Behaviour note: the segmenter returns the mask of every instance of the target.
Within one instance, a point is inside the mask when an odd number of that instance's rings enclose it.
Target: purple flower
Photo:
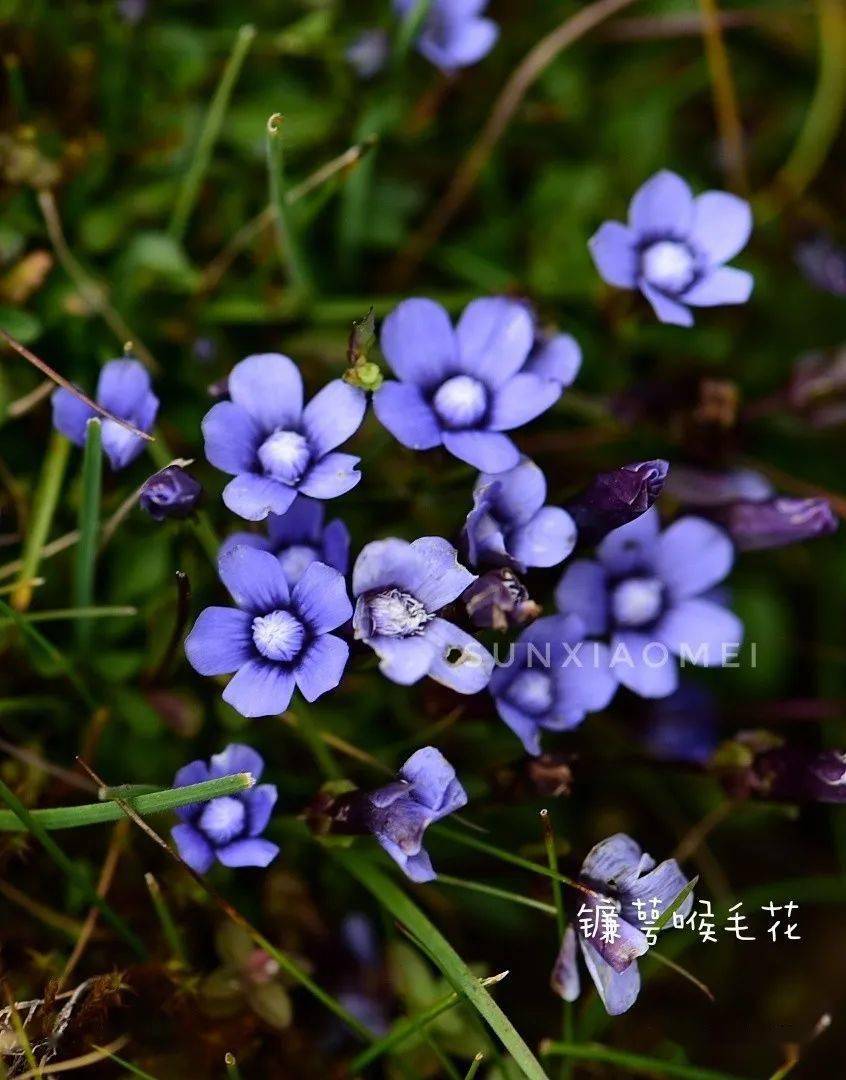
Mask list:
[[[711,522],[692,516],[681,517],[661,533],[658,513],[654,507],[634,521],[610,533],[597,548],[597,560],[582,559],[571,562],[556,590],[556,601],[561,612],[581,616],[589,635],[610,635],[612,669],[620,683],[644,698],[669,696],[678,686],[678,667],[673,656],[698,665],[715,666],[735,657],[744,633],[740,620],[708,593],[728,575],[734,560],[734,548],[726,532]]]
[[[838,520],[828,499],[820,497],[810,498],[791,498],[782,496],[763,502],[739,502],[712,510],[710,516],[725,528],[739,551],[750,551],[781,547],[794,543],[831,534],[838,529]]]
[[[846,753],[835,750],[822,750],[789,744],[781,737],[762,730],[740,731],[735,737],[719,747],[711,763],[731,798],[747,798],[753,796],[765,800],[798,803],[814,802],[831,803],[846,803]]]
[[[389,36],[383,28],[371,28],[361,32],[347,48],[345,52],[345,57],[348,63],[359,77],[366,80],[371,79],[383,69],[388,59],[390,48]]]
[[[229,400],[215,404],[202,421],[206,457],[215,467],[234,476],[223,491],[223,501],[230,510],[248,520],[263,520],[269,513],[284,514],[299,493],[319,499],[329,499],[345,493],[359,483],[358,457],[333,451],[355,433],[362,421],[366,405],[366,394],[339,379],[328,383],[303,409],[303,388],[300,373],[292,360],[280,354],[260,354],[247,357],[233,368],[228,379]]]
[[[617,688],[617,682],[609,667],[609,651],[607,645],[593,641],[585,641],[585,626],[580,618],[557,615],[539,619],[526,629],[511,648],[506,662],[500,661],[491,676],[489,686],[499,716],[520,739],[529,754],[540,755],[540,732],[569,730],[579,725],[588,713],[606,708]]]
[[[474,489],[474,506],[467,517],[463,535],[471,565],[508,565],[522,572],[528,567],[551,567],[559,564],[572,552],[576,541],[576,527],[570,515],[564,509],[544,505],[547,492],[546,480],[540,468],[526,457],[517,466],[504,472],[493,474],[480,474]]]
[[[766,477],[752,469],[738,468],[727,471],[701,468],[680,464],[674,464],[665,484],[666,493],[685,505],[704,508],[720,506],[739,501],[759,502],[768,499],[773,493],[773,486]]]
[[[635,519],[651,507],[662,492],[669,469],[669,463],[660,459],[624,465],[610,472],[597,474],[586,488],[568,502],[566,508],[576,525],[580,544],[595,544],[611,531]]]
[[[185,642],[186,655],[194,669],[205,676],[235,673],[223,692],[223,699],[245,717],[277,716],[287,709],[296,685],[307,701],[313,701],[339,684],[349,654],[348,644],[330,632],[349,620],[352,610],[342,574],[320,562],[313,562],[291,589],[279,560],[269,552],[240,545],[219,557],[219,575],[238,607],[209,607],[201,613]]]
[[[476,63],[491,51],[499,36],[499,27],[491,20],[481,16],[489,0],[431,0],[423,25],[416,42],[419,52],[435,66],[448,73]],[[394,10],[401,19],[412,18],[420,0],[393,0]]]
[[[374,393],[374,406],[378,419],[402,444],[418,451],[443,445],[451,454],[485,472],[496,473],[516,467],[521,456],[506,432],[529,422],[550,407],[564,391],[560,382],[524,369],[534,338],[533,320],[522,303],[501,298],[486,298],[470,302],[454,329],[444,308],[429,299],[412,299],[402,302],[384,321],[381,332],[381,349],[399,381],[388,380]]]
[[[834,242],[830,236],[819,234],[797,246],[795,254],[796,262],[810,283],[822,290],[838,296],[846,296],[846,251]]]
[[[566,1001],[574,1001],[580,996],[581,984],[577,960],[577,940],[586,965],[608,1015],[621,1015],[634,1004],[641,987],[637,958],[647,952],[650,944],[645,931],[670,908],[689,882],[674,859],[667,859],[659,865],[627,835],[618,833],[593,847],[582,864],[580,879],[591,891],[582,895],[582,903],[576,926],[571,922],[565,933],[551,977],[551,988]],[[606,931],[599,910],[617,912],[612,924],[615,934]],[[677,910],[681,919],[688,916],[694,902],[690,893]]]
[[[155,421],[159,406],[159,398],[152,392],[149,374],[139,361],[132,359],[111,360],[101,369],[96,392],[96,402],[113,415],[132,424],[140,430],[149,433]],[[83,401],[66,389],[60,387],[52,394],[53,422],[55,428],[79,447],[85,444],[87,422],[98,414]],[[114,471],[124,468],[137,458],[144,448],[144,440],[113,420],[104,418],[102,422],[102,446]]]
[[[372,542],[361,551],[353,570],[352,588],[356,603],[353,624],[355,636],[370,645],[380,658],[380,670],[390,679],[403,685],[413,684],[426,675],[460,693],[473,694],[486,687],[493,665],[493,657],[478,641],[452,623],[436,615],[441,608],[457,599],[475,579],[475,575],[458,563],[456,550],[446,540],[436,537],[423,537],[411,543],[395,538]]]
[[[434,880],[436,876],[428,854],[422,846],[423,835],[428,826],[467,804],[467,794],[456,776],[455,770],[436,748],[429,746],[416,751],[401,768],[396,780],[367,795],[369,809],[366,814],[367,828],[411,880],[419,883]]]
[[[745,303],[752,291],[753,279],[750,273],[723,265],[746,245],[753,224],[749,204],[738,196],[711,190],[694,198],[687,183],[674,173],[663,169],[643,184],[630,201],[628,226],[615,222],[605,222],[588,243],[598,271],[608,283],[623,288],[639,288],[662,322],[683,326],[694,325],[690,307]]]
[[[572,335],[564,333],[547,334],[539,326],[533,312],[529,309],[534,319],[535,325],[533,344],[523,370],[558,382],[565,388],[573,384],[580,369],[582,361],[581,347]]]
[[[507,567],[489,571],[478,578],[464,591],[461,598],[468,616],[474,626],[504,631],[510,626],[519,626],[537,617],[542,609],[530,596],[524,584]]]
[[[161,522],[168,518],[180,519],[189,516],[198,504],[203,492],[202,485],[179,465],[170,465],[150,476],[142,487],[139,499],[141,507],[155,520]]]
[[[219,554],[223,555],[237,546],[248,546],[273,553],[278,558],[289,586],[293,588],[310,564],[318,560],[345,575],[349,568],[350,534],[343,521],[335,519],[324,526],[324,504],[299,495],[284,515],[269,514],[266,537],[252,533],[238,532],[227,538],[222,545]]]
[[[266,827],[277,798],[276,785],[260,784],[245,791],[178,808],[175,813],[182,821],[170,831],[181,857],[197,873],[204,874],[210,869],[215,859],[227,867],[266,867],[278,854],[279,846],[259,836]],[[254,749],[242,744],[231,744],[222,752],[212,756],[208,765],[200,759],[181,768],[176,775],[173,787],[182,787],[247,771],[258,781],[264,771],[264,760]]]
[[[708,689],[694,682],[682,681],[680,686],[672,695],[650,703],[649,713],[641,739],[647,751],[656,758],[667,761],[703,764],[709,759],[717,744],[717,711],[714,696]]]

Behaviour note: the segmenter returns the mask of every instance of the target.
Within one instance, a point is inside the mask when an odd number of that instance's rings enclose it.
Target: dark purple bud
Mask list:
[[[170,465],[151,476],[144,484],[140,496],[140,504],[157,522],[170,518],[181,519],[187,517],[195,508],[203,492],[202,485],[179,465]]]
[[[662,491],[669,469],[669,463],[662,458],[623,466],[611,472],[597,474],[588,486],[571,500],[565,507],[577,525],[579,541],[584,544],[595,544],[608,533],[636,519],[652,506]]]
[[[820,429],[832,427],[846,422],[846,349],[842,348],[832,354],[819,352],[809,353],[799,358],[795,363],[788,392],[788,399],[792,408],[803,415],[813,427]]]
[[[846,250],[834,243],[830,237],[820,234],[798,245],[795,252],[796,262],[810,283],[822,290],[840,296],[846,296]]]
[[[531,599],[526,588],[513,572],[505,567],[484,573],[462,595],[468,617],[475,627],[504,631],[509,627],[522,625],[538,616],[541,611],[540,606]]]
[[[373,807],[369,794],[354,787],[343,780],[342,782],[326,784],[314,797],[306,809],[304,816],[309,827],[315,835],[344,835],[348,836],[365,835],[371,831]]]
[[[751,551],[780,547],[832,533],[838,528],[838,520],[828,500],[820,497],[803,499],[778,497],[764,502],[742,502],[714,509],[710,516],[725,528],[739,551]]]
[[[734,797],[755,797],[767,800],[800,803],[805,802],[846,803],[846,753],[833,750],[820,750],[788,744],[781,738],[764,731],[746,731],[719,748],[713,763],[726,790]]]
[[[573,754],[545,753],[527,760],[526,769],[528,779],[538,794],[549,799],[571,795],[573,781],[573,765],[576,759]]]
[[[758,502],[768,499],[774,494],[773,486],[763,475],[751,469],[741,468],[729,470],[706,469],[693,466],[674,464],[665,486],[666,493],[687,507],[710,507],[721,506],[739,501]]]

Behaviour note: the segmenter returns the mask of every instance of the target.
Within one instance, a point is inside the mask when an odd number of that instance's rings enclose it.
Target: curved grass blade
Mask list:
[[[99,531],[102,476],[101,424],[99,419],[93,418],[87,422],[82,468],[82,495],[78,520],[79,542],[76,548],[74,574],[74,603],[77,608],[86,609],[92,606],[94,586],[94,575]],[[78,647],[83,653],[90,648],[91,624],[89,617],[83,617],[76,624],[76,639]]]

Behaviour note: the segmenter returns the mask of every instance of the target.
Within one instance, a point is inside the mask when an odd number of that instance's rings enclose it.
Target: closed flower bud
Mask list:
[[[580,541],[584,544],[595,544],[611,531],[633,521],[652,506],[662,491],[669,469],[669,463],[661,458],[622,466],[610,472],[597,474],[588,486],[568,503],[566,508],[577,525]]]
[[[474,626],[502,631],[510,627],[522,625],[537,617],[541,611],[540,606],[530,598],[527,589],[516,575],[507,567],[487,572],[477,579],[462,595],[468,617]]]
[[[203,491],[202,485],[179,465],[170,465],[149,477],[143,486],[140,497],[140,505],[155,521],[162,521],[168,518],[182,519],[190,515],[196,507]]]
[[[838,245],[828,236],[820,234],[797,246],[795,254],[796,261],[808,281],[820,290],[839,296],[846,296],[846,250]]]
[[[791,408],[805,417],[814,428],[826,429],[846,422],[846,348],[840,348],[833,353],[813,352],[800,357],[795,363],[787,393]]]
[[[838,528],[838,520],[828,500],[824,498],[796,498],[779,497],[763,502],[740,502],[713,510],[711,516],[726,529],[738,550],[749,551],[780,547],[833,533]]]
[[[765,731],[744,731],[720,747],[712,760],[712,765],[728,793],[734,797],[755,797],[767,800],[798,803],[811,802],[846,803],[846,753],[834,750],[820,750],[788,744],[781,738]]]

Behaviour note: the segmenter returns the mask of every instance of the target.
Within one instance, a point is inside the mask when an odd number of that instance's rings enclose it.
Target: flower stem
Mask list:
[[[549,871],[558,874],[558,857],[553,826],[547,808],[540,811]],[[559,949],[563,941],[567,920],[563,902],[563,894],[560,883],[557,879],[553,879],[552,888],[555,907],[558,944]],[[562,1036],[564,1042],[572,1042],[574,1032],[573,1002],[564,1001],[562,1011]],[[561,1080],[569,1080],[572,1074],[572,1064],[566,1056],[561,1063],[560,1076]]]
[[[18,611],[25,611],[30,605],[33,589],[30,581],[36,577],[42,551],[51,526],[67,465],[71,444],[66,438],[57,432],[53,432],[43,465],[37,489],[33,499],[33,513],[24,544],[17,588],[12,597],[12,606]]]
[[[552,905],[520,894],[483,883],[450,876],[439,873],[437,879],[438,883],[458,887],[477,892],[509,902],[532,908],[551,916],[556,915],[556,908]],[[561,885],[555,881],[554,885]]]
[[[73,595],[75,604],[79,609],[89,609],[92,605],[94,585],[94,576],[100,520],[102,473],[101,421],[93,417],[86,425],[86,435],[82,466],[82,496],[78,520],[79,542],[76,548]],[[91,623],[87,615],[76,622],[76,641],[80,653],[84,654],[90,649]]]
[[[299,244],[292,212],[287,201],[284,174],[284,161],[281,130],[283,118],[280,114],[273,114],[266,123],[266,152],[269,190],[269,201],[275,212],[275,231],[280,260],[286,268],[292,285],[302,295],[308,295],[312,290],[311,277]]]
[[[542,1055],[566,1055],[576,1060],[600,1062],[616,1066],[628,1072],[677,1078],[681,1080],[741,1080],[737,1077],[720,1071],[663,1060],[619,1050],[593,1043],[589,1044],[576,1044],[575,1043],[546,1043],[542,1048]]]
[[[168,904],[154,875],[148,872],[145,876],[145,881],[164,936],[175,960],[181,965],[187,967],[188,961],[182,937],[170,911]]]

